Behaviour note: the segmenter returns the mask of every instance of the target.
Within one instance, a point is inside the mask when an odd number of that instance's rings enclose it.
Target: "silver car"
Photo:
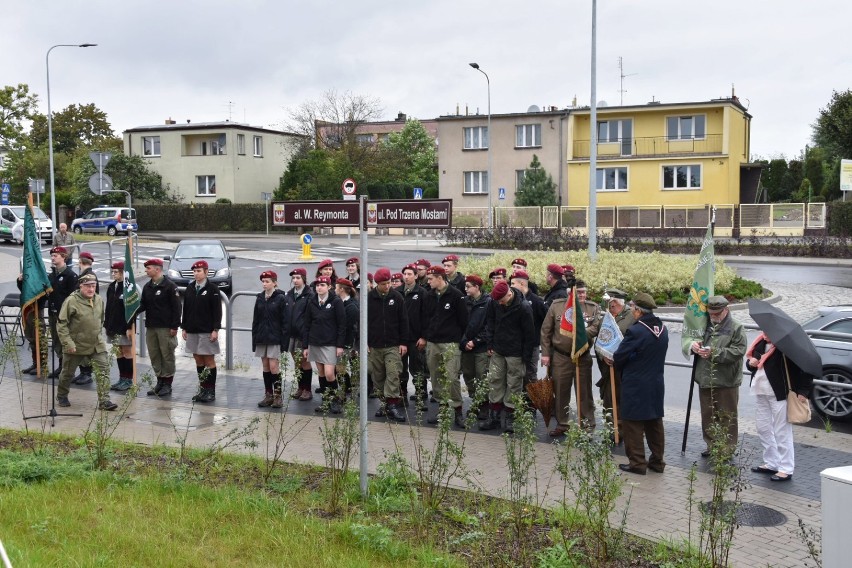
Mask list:
[[[819,308],[820,316],[802,325],[805,330],[816,330],[850,334],[848,338],[831,338],[812,336],[812,340],[822,358],[823,368],[823,376],[817,378],[849,387],[814,385],[811,397],[817,412],[833,420],[843,420],[852,419],[852,306],[844,305]]]

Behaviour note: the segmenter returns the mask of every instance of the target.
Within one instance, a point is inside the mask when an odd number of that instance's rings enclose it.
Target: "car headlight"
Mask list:
[[[231,271],[229,267],[225,267],[225,268],[220,269],[215,273],[215,277],[220,278],[226,277],[230,276]]]
[[[169,278],[180,278],[180,274],[177,270],[169,269],[167,275],[168,273]]]

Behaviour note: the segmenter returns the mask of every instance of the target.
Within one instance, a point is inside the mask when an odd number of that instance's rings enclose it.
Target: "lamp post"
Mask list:
[[[58,47],[78,47],[83,48],[97,46],[97,44],[87,43],[82,44],[58,44],[49,48],[46,54],[47,100],[47,114],[49,142],[49,159],[51,202],[51,216],[55,232],[58,228],[58,222],[56,210],[55,189],[54,159],[53,154],[52,125],[52,119],[50,89],[49,60],[49,56],[52,50]]]
[[[477,62],[469,63],[471,67],[480,72],[485,76],[487,83],[487,129],[488,137],[487,160],[487,184],[486,189],[488,197],[488,229],[493,228],[493,215],[491,186],[492,180],[492,162],[491,143],[490,139],[491,135],[491,118],[490,79],[487,73],[481,69]]]

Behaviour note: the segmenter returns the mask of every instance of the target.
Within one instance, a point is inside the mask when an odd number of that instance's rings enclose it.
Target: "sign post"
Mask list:
[[[0,204],[5,205],[10,205],[10,197],[11,187],[9,183],[2,183],[2,190],[0,190]]]
[[[272,193],[268,192],[261,192],[261,196],[265,204],[265,211],[266,231],[266,235],[269,236],[269,202],[272,197]]]
[[[846,200],[846,195],[852,191],[852,159],[841,159],[840,176],[840,189],[842,193],[844,203]]]
[[[342,199],[345,201],[355,201],[357,198],[356,193],[357,185],[354,179],[348,178],[343,181],[342,186]],[[347,229],[347,240],[350,241],[351,239],[351,229],[349,226]]]

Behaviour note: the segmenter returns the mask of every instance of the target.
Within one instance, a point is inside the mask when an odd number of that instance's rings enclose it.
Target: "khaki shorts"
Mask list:
[[[220,347],[218,341],[210,341],[210,333],[187,333],[186,344],[186,352],[195,355],[216,355],[220,353]]]

